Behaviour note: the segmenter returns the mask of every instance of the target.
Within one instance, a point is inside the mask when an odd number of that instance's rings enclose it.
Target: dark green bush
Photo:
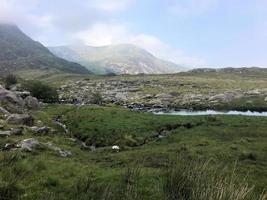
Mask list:
[[[17,84],[17,79],[16,75],[12,74],[8,74],[5,78],[5,87],[6,89],[10,89],[10,85],[11,87],[12,85]]]
[[[39,81],[28,81],[23,84],[23,88],[31,93],[31,95],[42,101],[47,103],[56,102],[58,99],[58,94],[57,90],[49,85]]]

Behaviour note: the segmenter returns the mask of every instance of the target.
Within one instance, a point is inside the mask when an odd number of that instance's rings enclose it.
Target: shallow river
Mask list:
[[[263,116],[267,117],[267,112],[261,112],[243,111],[229,111],[225,112],[212,110],[202,111],[194,111],[180,110],[182,111],[178,111],[162,112],[156,112],[153,114],[162,115],[174,115],[187,116],[191,116],[208,115],[235,115],[252,116]]]

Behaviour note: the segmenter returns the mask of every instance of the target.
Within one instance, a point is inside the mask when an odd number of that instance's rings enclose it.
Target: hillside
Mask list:
[[[267,68],[253,67],[234,68],[228,67],[230,68],[220,68],[216,69],[212,68],[200,68],[191,70],[187,72],[186,73],[186,74],[197,75],[218,76],[229,75],[233,76],[236,75],[246,77],[252,77],[250,78],[257,77],[263,77],[263,78],[267,77]]]
[[[79,64],[67,61],[61,58],[55,56],[45,47],[41,43],[34,41],[29,37],[22,32],[16,25],[4,24],[0,24],[0,73],[3,74],[20,70],[31,69],[36,69],[45,71],[49,70],[55,72],[62,72],[78,74],[89,74],[90,72],[84,67]]]
[[[182,71],[186,69],[173,63],[159,59],[154,56],[145,50],[133,45],[127,44],[122,44],[120,45],[115,45],[99,47],[85,46],[71,46],[49,47],[50,50],[57,56],[70,61],[77,62],[85,66],[90,70],[98,74],[114,73],[119,74],[137,74],[141,73],[148,74],[157,74],[172,73]]]

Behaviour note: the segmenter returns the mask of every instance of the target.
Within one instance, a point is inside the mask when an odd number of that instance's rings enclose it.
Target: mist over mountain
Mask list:
[[[0,73],[7,73],[27,69],[52,70],[59,72],[62,72],[78,74],[90,74],[89,70],[79,64],[67,61],[54,55],[45,47],[40,43],[33,40],[21,31],[16,25],[10,24],[0,24]]]
[[[87,69],[97,74],[115,73],[118,74],[137,74],[141,73],[148,74],[160,74],[173,73],[187,70],[185,67],[163,60],[157,58],[147,51],[134,45],[128,44],[121,44],[119,45],[114,45],[99,47],[88,46],[84,45],[76,46],[68,46],[48,47],[56,56],[60,57],[69,61],[76,62],[82,65],[87,67]]]

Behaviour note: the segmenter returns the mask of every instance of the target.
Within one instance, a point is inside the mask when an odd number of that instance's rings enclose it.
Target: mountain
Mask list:
[[[58,72],[62,72],[78,74],[84,74],[90,73],[89,70],[79,64],[67,61],[54,55],[45,47],[41,43],[34,41],[29,37],[22,32],[16,25],[6,24],[0,24],[0,73],[5,74],[9,72],[13,72],[21,70],[29,69],[48,70]]]
[[[159,59],[154,56],[145,50],[136,46],[128,44],[121,44],[119,45],[113,45],[100,47],[84,46],[86,45],[76,46],[69,46],[49,47],[50,51],[54,53],[57,56],[70,61],[79,63],[95,73],[100,74],[112,73],[119,74],[137,74],[141,73],[150,74],[156,74],[173,73],[185,70],[185,68],[177,65],[173,63]]]

